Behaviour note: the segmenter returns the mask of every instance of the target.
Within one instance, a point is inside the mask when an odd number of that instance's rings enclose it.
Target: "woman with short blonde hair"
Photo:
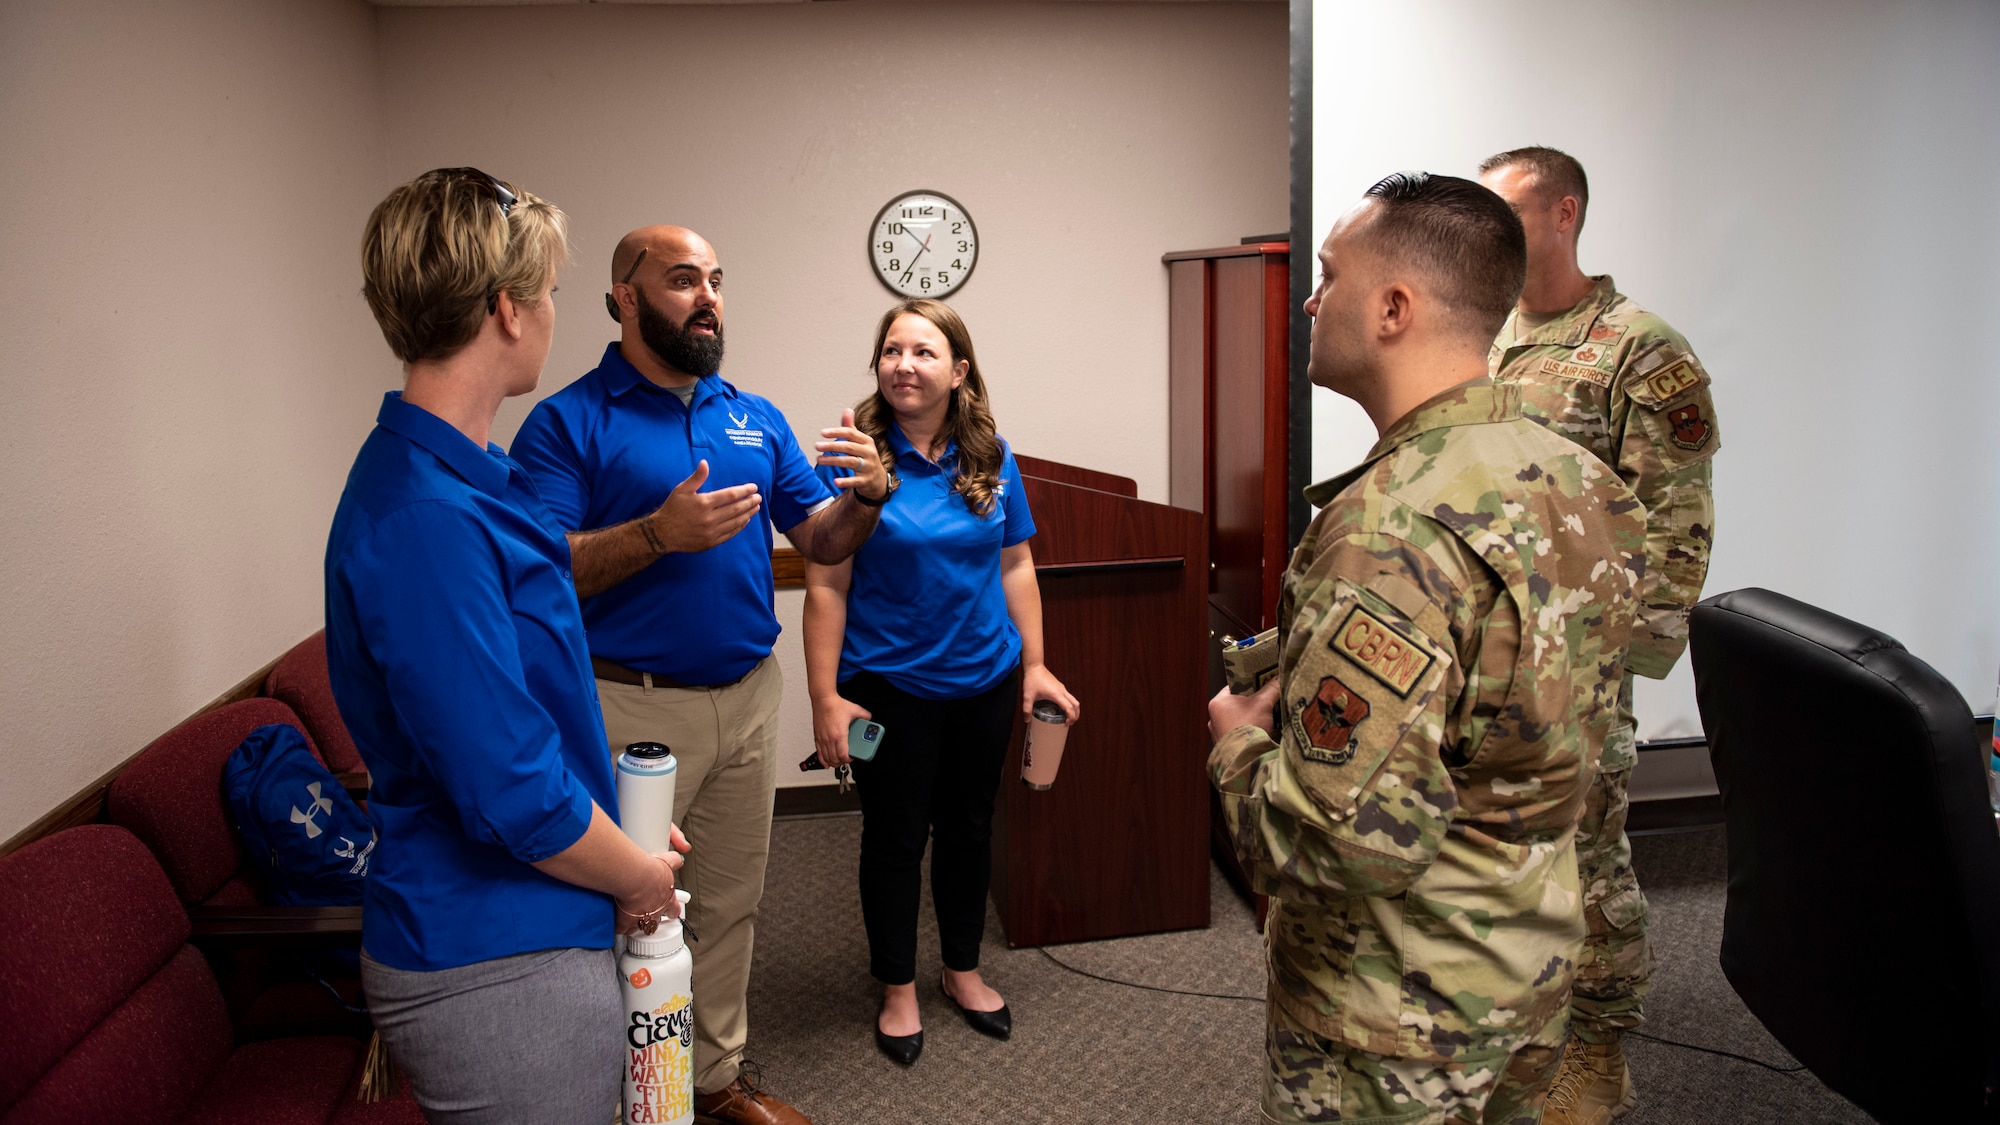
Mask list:
[[[360,449],[335,515],[325,562],[327,637],[333,692],[371,776],[368,811],[379,838],[364,897],[362,977],[374,1023],[432,1122],[608,1121],[619,1099],[622,1010],[612,955],[613,933],[650,929],[673,910],[675,854],[649,856],[616,827],[614,782],[564,539],[520,468],[487,439],[501,401],[536,388],[553,337],[555,272],[567,256],[565,216],[551,204],[473,168],[433,170],[390,193],[370,215],[362,245],[364,294],[405,374],[405,389],[386,393],[374,430]]]

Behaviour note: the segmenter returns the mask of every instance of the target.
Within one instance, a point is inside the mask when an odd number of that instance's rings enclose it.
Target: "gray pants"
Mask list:
[[[612,1121],[622,1090],[622,1005],[613,951],[570,948],[516,955],[439,971],[406,971],[385,966],[362,954],[362,980],[373,1020],[396,1065],[408,1076],[414,1096],[431,1122],[446,1125],[571,1125]]]

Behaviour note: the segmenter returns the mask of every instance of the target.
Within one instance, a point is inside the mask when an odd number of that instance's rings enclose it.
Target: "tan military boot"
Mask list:
[[[1542,1125],[1604,1125],[1631,1109],[1636,1102],[1636,1096],[1618,1036],[1603,1045],[1590,1044],[1571,1034],[1566,1045],[1565,1054],[1545,1105]]]

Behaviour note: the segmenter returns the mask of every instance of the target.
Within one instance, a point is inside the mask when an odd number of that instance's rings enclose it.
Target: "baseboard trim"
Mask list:
[[[1635,801],[1630,806],[1627,823],[1627,836],[1641,836],[1705,830],[1720,827],[1725,823],[1719,793],[1702,796]]]
[[[857,791],[851,789],[842,794],[837,785],[813,785],[777,788],[774,797],[774,817],[780,819],[859,814],[861,808]]]

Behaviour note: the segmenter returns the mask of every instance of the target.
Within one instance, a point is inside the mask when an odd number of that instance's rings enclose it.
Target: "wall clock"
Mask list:
[[[961,288],[976,264],[979,246],[974,222],[961,204],[940,192],[921,190],[900,194],[881,209],[870,229],[869,254],[872,267],[882,282],[900,296],[942,298]]]

